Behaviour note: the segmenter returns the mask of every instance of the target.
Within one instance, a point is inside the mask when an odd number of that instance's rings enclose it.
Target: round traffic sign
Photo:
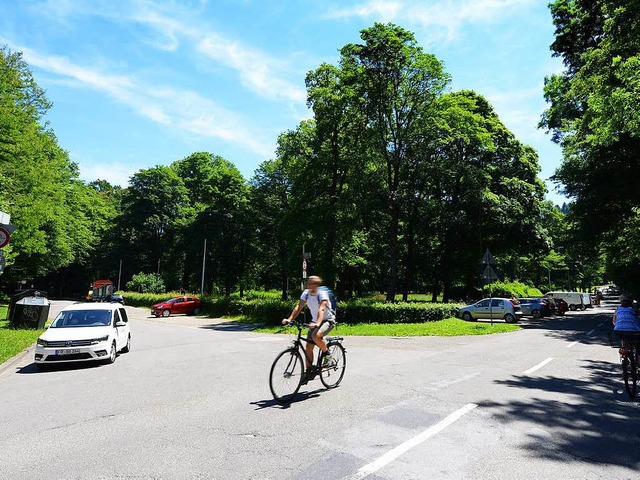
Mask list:
[[[0,248],[2,248],[9,244],[10,240],[10,235],[7,229],[3,228],[5,227],[0,227]]]

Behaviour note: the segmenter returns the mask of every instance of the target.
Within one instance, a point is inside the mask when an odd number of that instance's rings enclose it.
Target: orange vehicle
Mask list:
[[[113,295],[113,282],[110,280],[96,280],[91,284],[91,288],[88,293],[86,297],[87,301],[102,301],[109,295]]]

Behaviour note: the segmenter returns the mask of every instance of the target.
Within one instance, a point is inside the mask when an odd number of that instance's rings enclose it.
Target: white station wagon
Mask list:
[[[118,351],[128,352],[130,348],[131,337],[127,314],[123,306],[119,304],[104,304],[89,303],[85,304],[75,304],[64,308],[37,341],[35,356],[35,363],[37,367],[49,364],[84,361],[104,361],[109,364],[115,362]]]

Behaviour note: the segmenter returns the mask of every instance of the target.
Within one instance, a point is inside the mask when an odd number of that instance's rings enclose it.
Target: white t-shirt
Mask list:
[[[318,288],[315,295],[310,293],[308,289],[304,290],[299,300],[305,301],[311,313],[314,324],[318,316],[319,305],[325,300],[327,301],[327,306],[325,307],[323,320],[335,321],[334,316],[331,310],[331,304],[329,296],[326,290]]]

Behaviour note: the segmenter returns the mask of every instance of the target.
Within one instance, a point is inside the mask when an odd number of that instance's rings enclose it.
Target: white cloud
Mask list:
[[[99,179],[108,181],[111,185],[118,185],[123,187],[127,186],[129,179],[139,168],[132,166],[125,162],[85,162],[79,161],[80,174],[80,178],[86,181],[93,181]]]
[[[514,10],[534,4],[534,0],[451,0],[414,3],[404,0],[367,0],[355,6],[347,8],[331,8],[324,17],[334,19],[363,18],[369,20],[400,22],[428,29],[437,29],[428,33],[434,38],[450,40],[458,36],[462,28],[467,24],[492,22],[511,14]]]
[[[65,80],[72,80],[85,87],[105,93],[120,102],[129,106],[140,115],[175,131],[205,137],[215,138],[236,144],[263,156],[270,155],[274,149],[272,142],[265,140],[266,135],[250,130],[245,119],[238,115],[223,108],[211,100],[191,91],[146,84],[128,76],[107,74],[74,64],[64,57],[41,55],[28,48],[20,47],[26,60],[35,67],[60,76]]]
[[[243,86],[260,97],[275,100],[285,100],[304,103],[306,99],[306,90],[292,80],[293,75],[287,62],[218,33],[209,25],[204,24],[198,17],[205,2],[199,2],[194,6],[181,2],[142,0],[126,0],[115,10],[112,3],[104,0],[96,0],[89,5],[85,0],[48,0],[41,5],[43,13],[61,22],[68,22],[71,16],[97,16],[118,23],[131,23],[147,27],[150,31],[144,41],[157,49],[170,52],[177,51],[182,45],[191,48],[204,60],[213,61],[236,72]]]

